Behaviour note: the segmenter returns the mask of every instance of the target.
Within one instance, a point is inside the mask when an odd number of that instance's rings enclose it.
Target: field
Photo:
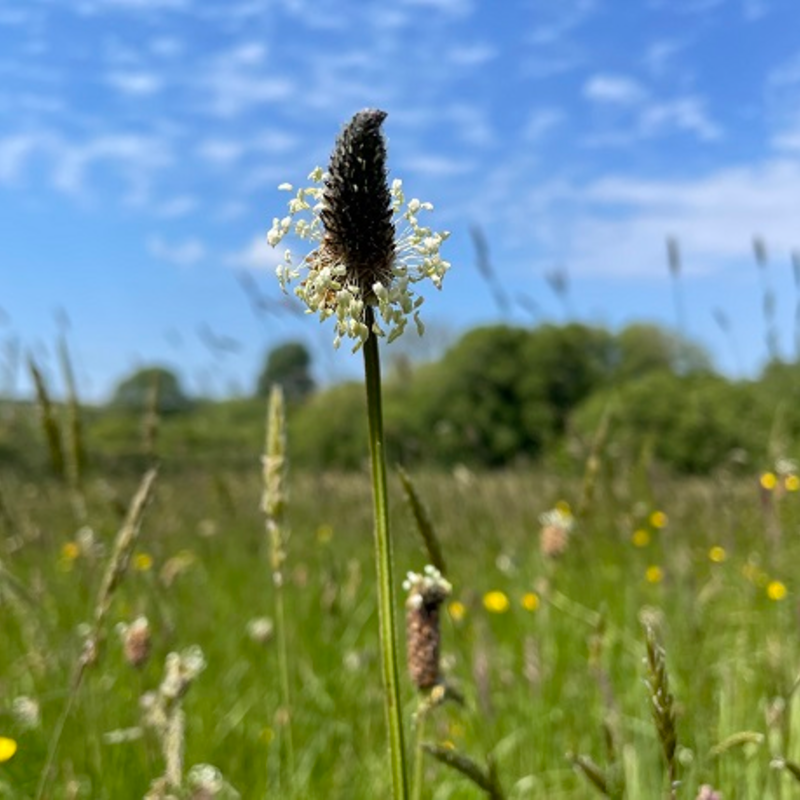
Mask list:
[[[800,772],[800,717],[794,692],[799,662],[796,566],[799,557],[800,482],[790,471],[675,478],[648,461],[621,462],[607,446],[587,482],[584,455],[555,467],[474,473],[464,468],[412,475],[443,548],[452,594],[442,611],[442,665],[447,683],[464,701],[449,700],[425,713],[425,740],[497,777],[496,798],[581,798],[601,795],[591,776],[614,798],[696,797],[706,783],[727,799],[796,797]],[[141,798],[165,770],[161,729],[143,724],[141,697],[162,685],[167,654],[198,646],[205,664],[173,707],[185,727],[184,779],[199,763],[216,766],[226,782],[216,795],[186,788],[186,797],[377,798],[391,795],[378,643],[370,486],[367,472],[327,474],[290,473],[283,589],[285,648],[281,648],[258,461],[199,467],[165,453],[129,562],[97,626],[98,648],[82,670],[78,666],[117,534],[143,471],[90,470],[82,485],[84,507],[63,482],[33,470],[0,471],[0,612],[0,743],[17,751],[0,765],[1,798]],[[402,578],[408,570],[421,572],[428,558],[395,470],[389,471],[399,630],[404,636]],[[425,754],[422,796],[437,799],[487,796],[463,774]],[[671,791],[663,744],[670,734],[653,720],[650,680],[674,696],[676,786]],[[148,618],[153,648],[136,668],[117,628],[142,616]],[[541,514],[568,505],[576,523],[566,539],[542,531]],[[415,753],[412,721],[422,699],[402,673],[407,747]],[[666,676],[646,664],[646,626],[665,653]],[[290,704],[287,708],[280,679],[282,651],[288,668]],[[38,790],[50,747],[52,770],[42,790]]]

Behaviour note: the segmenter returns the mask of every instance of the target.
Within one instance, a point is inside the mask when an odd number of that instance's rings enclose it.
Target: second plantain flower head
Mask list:
[[[402,334],[411,315],[421,336],[424,330],[418,311],[424,299],[415,293],[413,285],[427,279],[438,289],[450,264],[441,258],[439,250],[450,233],[433,231],[419,223],[418,214],[431,211],[432,204],[414,199],[406,202],[400,179],[388,184],[385,143],[380,127],[387,114],[377,109],[358,112],[342,131],[336,143],[327,174],[319,166],[308,175],[313,186],[299,189],[288,204],[288,215],[281,219],[275,218],[267,242],[275,248],[287,234],[316,243],[317,247],[297,264],[290,249],[276,272],[284,292],[293,281],[300,281],[293,291],[307,307],[307,312],[319,314],[321,320],[334,316],[336,332],[334,344],[337,348],[343,337],[355,340],[354,350],[359,348],[371,333],[365,321],[365,305],[377,307],[373,333],[394,339]],[[292,185],[283,183],[279,188],[294,193]]]

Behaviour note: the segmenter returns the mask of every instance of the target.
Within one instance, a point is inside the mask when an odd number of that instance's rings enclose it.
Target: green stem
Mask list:
[[[377,337],[372,331],[375,316],[372,307],[367,306],[364,321],[371,331],[364,346],[364,359],[375,519],[375,540],[378,582],[378,601],[381,655],[384,686],[385,708],[389,733],[393,786],[395,800],[408,800],[407,770],[401,710],[392,566],[393,562],[389,524],[388,501],[382,409],[380,364]]]
[[[425,727],[425,721],[428,709],[426,704],[422,701],[416,715],[415,738],[414,771],[414,776],[412,794],[412,800],[421,800],[422,796],[423,775],[424,773],[423,767],[424,753],[423,747]]]
[[[290,689],[288,659],[288,650],[286,636],[286,626],[284,606],[283,583],[283,573],[277,573],[274,577],[276,627],[280,682],[283,707],[286,718],[282,720],[282,731],[286,749],[289,790],[294,797],[296,775],[294,749],[292,731],[292,711]]]

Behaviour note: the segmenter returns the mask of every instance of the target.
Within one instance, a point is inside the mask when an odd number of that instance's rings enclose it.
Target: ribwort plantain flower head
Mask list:
[[[412,286],[427,279],[438,289],[450,265],[440,257],[440,248],[450,233],[436,232],[420,224],[418,216],[433,209],[432,204],[415,199],[406,202],[401,180],[388,181],[385,143],[381,128],[386,112],[371,109],[358,112],[345,127],[335,144],[327,173],[317,166],[308,176],[313,185],[298,190],[288,204],[288,216],[273,219],[267,242],[275,248],[288,234],[317,244],[298,264],[288,249],[276,273],[283,289],[297,281],[294,292],[307,307],[307,313],[318,314],[321,320],[335,317],[335,348],[346,338],[354,339],[356,351],[370,335],[364,312],[366,304],[378,308],[372,333],[393,340],[403,333],[411,316],[420,335],[425,331],[418,311],[423,302]],[[280,189],[295,193],[291,184],[281,184]]]

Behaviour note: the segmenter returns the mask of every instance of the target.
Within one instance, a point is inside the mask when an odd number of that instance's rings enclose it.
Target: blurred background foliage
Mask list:
[[[800,435],[800,365],[772,360],[755,380],[736,380],[715,372],[708,354],[696,344],[656,325],[637,322],[615,333],[601,327],[574,323],[530,328],[499,325],[470,330],[436,360],[416,364],[407,358],[389,359],[385,377],[385,421],[390,459],[408,465],[498,467],[574,457],[574,464],[582,464],[603,417],[608,417],[610,447],[632,461],[646,455],[679,472],[697,473],[752,464],[786,451],[785,443]],[[314,381],[312,357],[303,343],[285,342],[266,354],[252,396],[218,401],[186,396],[178,374],[162,366],[147,366],[121,378],[107,405],[82,408],[88,449],[102,469],[140,467],[155,445],[143,446],[145,421],[159,415],[158,449],[176,462],[251,464],[263,450],[264,399],[273,383],[282,384],[288,398],[291,454],[296,466],[317,469],[359,469],[366,451],[362,385],[348,382],[320,388]],[[34,403],[5,399],[0,418],[0,459],[34,471],[47,460],[36,440],[42,436]]]

